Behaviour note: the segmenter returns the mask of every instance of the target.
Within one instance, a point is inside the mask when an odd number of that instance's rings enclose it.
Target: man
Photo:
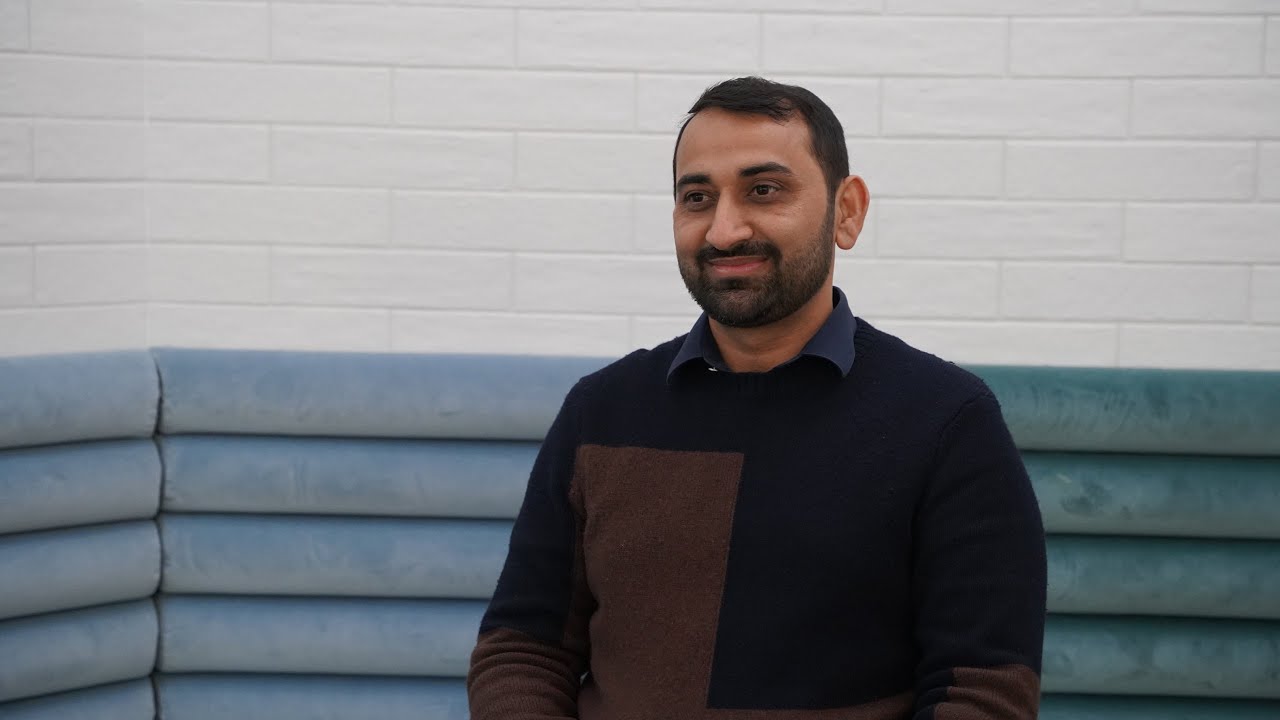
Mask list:
[[[742,77],[711,87],[692,108],[675,148],[673,226],[680,273],[704,313],[687,336],[629,356],[581,380],[569,393],[540,450],[511,539],[510,553],[482,626],[468,681],[473,720],[576,718],[587,720],[769,720],[1034,718],[1037,712],[1046,576],[1042,525],[1027,477],[993,396],[980,380],[857,319],[833,281],[834,248],[851,249],[863,227],[870,196],[861,178],[850,176],[841,126],[825,103],[804,89]]]

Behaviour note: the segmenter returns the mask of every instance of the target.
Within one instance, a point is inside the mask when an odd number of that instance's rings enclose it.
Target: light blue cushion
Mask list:
[[[470,601],[172,596],[161,595],[162,636],[159,669],[165,672],[236,672],[430,676],[464,676],[486,603]]]
[[[504,522],[480,521],[226,515],[169,515],[162,519],[165,554],[164,588],[167,592],[281,595],[349,595],[381,597],[488,598],[506,555],[510,525]],[[1280,619],[1280,543],[1109,537],[1049,536],[1049,611],[1072,613],[1133,614]]]
[[[1280,502],[1280,459],[1084,453],[1055,453],[1023,452],[1023,458],[1033,483],[1047,531],[1063,533],[1274,539],[1280,539],[1280,521],[1276,520]]]
[[[160,539],[153,521],[133,521],[122,523],[0,536],[0,608],[0,619],[151,597],[158,587],[160,574]]]
[[[538,440],[545,434],[565,395],[578,378],[604,365],[606,360],[581,358],[517,357],[487,355],[417,355],[160,349],[154,351],[164,386],[162,433],[226,433],[371,437],[393,437]]]
[[[1275,720],[1280,717],[1280,702],[1240,700],[1203,700],[1199,699],[1065,695],[1049,694],[1042,697],[1039,720]]]
[[[1280,542],[1065,536],[1050,537],[1048,543],[1049,608],[1051,612],[1274,619],[1280,619]]]
[[[165,556],[163,591],[174,593],[367,596],[374,597],[487,598],[492,594],[506,553],[511,524],[497,521],[172,514],[160,519]]]
[[[85,443],[0,451],[0,533],[5,533],[154,517],[159,507],[162,465],[154,443],[150,438]]]
[[[1280,455],[1280,372],[1144,370],[1140,369],[1009,367],[972,367],[990,386],[998,398],[1016,442],[1020,449],[1230,455]]]
[[[285,513],[495,518],[513,518],[519,508],[538,443],[522,442],[379,440],[370,439],[215,436],[169,436],[159,439],[165,466],[164,509],[170,511]]]
[[[0,448],[6,448],[90,440],[150,436],[156,425],[159,390],[156,369],[149,353],[142,351],[118,352],[0,358]]]
[[[154,605],[151,600],[138,601],[22,618],[0,622],[0,701],[37,696],[57,692],[146,677],[155,666],[158,628]]]
[[[161,717],[174,720],[351,720],[358,718],[385,720],[466,720],[468,716],[466,691],[462,679],[288,675],[202,674],[181,675],[159,674],[156,679]]]
[[[155,707],[151,680],[144,678],[136,680],[59,693],[32,699],[0,704],[0,718],[7,720],[153,720],[155,716]]]
[[[1042,689],[1054,693],[1114,694],[1273,699],[1280,698],[1280,623],[1263,621],[1117,617],[1051,616],[1046,626]]]

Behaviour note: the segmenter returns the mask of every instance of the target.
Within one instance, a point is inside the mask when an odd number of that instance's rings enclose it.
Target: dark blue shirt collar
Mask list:
[[[849,373],[855,358],[854,335],[856,328],[856,320],[849,307],[846,297],[839,288],[833,288],[833,310],[823,324],[796,357],[784,364],[788,364],[801,357],[815,357],[828,361],[838,369],[843,377]],[[701,361],[706,367],[725,372],[729,371],[711,333],[707,317],[704,312],[694,324],[669,368],[667,376],[669,381],[678,369],[692,362]]]

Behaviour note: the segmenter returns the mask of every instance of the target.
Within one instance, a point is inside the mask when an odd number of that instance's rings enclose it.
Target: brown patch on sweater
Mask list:
[[[1013,664],[989,668],[956,667],[953,671],[954,683],[948,690],[947,702],[936,706],[935,720],[983,720],[994,718],[1005,720],[1033,720],[1037,717],[1040,691],[1040,678],[1031,668],[1022,665]]]
[[[471,720],[510,720],[523,717],[533,707],[546,711],[554,708],[555,712],[566,717],[575,717],[580,675],[585,667],[580,655],[554,647],[518,631],[501,628],[482,634],[473,652],[467,680],[470,708],[485,708],[484,716],[473,714]],[[476,681],[483,675],[483,682]]]
[[[739,453],[689,452],[587,445],[579,447],[571,493],[579,495],[585,514],[586,579],[598,606],[589,624],[592,682],[585,686],[580,700],[580,717],[625,720],[617,711],[631,708],[636,714],[625,717],[653,717],[655,712],[667,713],[666,717],[696,717],[705,707],[733,518],[743,461]]]
[[[781,709],[708,709],[707,699],[735,508],[744,457],[737,453],[696,452],[588,445],[579,447],[569,500],[584,521],[585,579],[596,604],[589,624],[591,680],[582,688],[578,708],[581,720],[838,720],[896,720],[909,716],[914,696],[909,692],[848,708],[815,710]]]

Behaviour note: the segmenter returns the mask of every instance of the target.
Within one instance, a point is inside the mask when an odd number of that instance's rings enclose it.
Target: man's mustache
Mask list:
[[[727,249],[723,250],[707,244],[697,252],[696,258],[700,264],[707,264],[715,260],[737,257],[758,256],[777,261],[781,254],[775,245],[770,242],[758,240],[745,240]]]

